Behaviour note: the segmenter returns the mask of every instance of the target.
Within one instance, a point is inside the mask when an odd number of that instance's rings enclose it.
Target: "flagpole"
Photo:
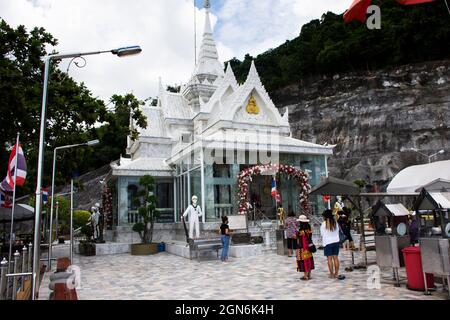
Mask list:
[[[18,165],[18,161],[19,141],[20,133],[18,133],[17,136],[15,150],[14,177],[13,198],[11,217],[10,237],[9,256],[9,266],[8,270],[11,271],[10,269],[12,256],[12,237],[14,230],[14,222],[15,206],[16,190]]]

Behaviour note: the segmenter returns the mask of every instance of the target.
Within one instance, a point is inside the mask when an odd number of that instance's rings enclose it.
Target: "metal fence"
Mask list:
[[[33,250],[31,243],[28,247],[24,246],[21,253],[18,251],[15,252],[12,260],[8,262],[4,257],[0,264],[0,300],[16,300],[29,299],[29,294],[31,290],[32,263],[33,259],[32,254]]]

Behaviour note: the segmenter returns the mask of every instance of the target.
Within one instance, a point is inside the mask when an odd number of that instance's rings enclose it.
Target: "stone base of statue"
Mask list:
[[[153,244],[131,244],[131,255],[136,256],[144,256],[156,254],[158,253],[158,244],[151,243]]]

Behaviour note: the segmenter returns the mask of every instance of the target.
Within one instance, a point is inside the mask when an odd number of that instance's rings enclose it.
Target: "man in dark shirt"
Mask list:
[[[409,232],[411,245],[414,246],[418,243],[419,234],[419,230],[418,226],[417,221],[414,216],[410,215],[408,218],[409,222]]]

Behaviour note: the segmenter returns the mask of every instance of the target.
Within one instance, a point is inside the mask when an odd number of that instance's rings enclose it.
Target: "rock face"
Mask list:
[[[329,161],[330,175],[350,180],[363,179],[369,182],[376,182],[385,186],[396,173],[411,165],[427,163],[428,157],[409,151],[402,151],[402,149],[415,148],[426,154],[432,154],[442,149],[446,150],[446,154],[437,156],[432,160],[441,160],[450,159],[450,61],[437,61],[382,70],[368,74],[355,73],[341,74],[330,77],[307,79],[298,86],[287,87],[272,94],[279,108],[289,108],[290,120],[294,137],[304,140],[322,144],[326,143],[336,145],[335,154]]]

